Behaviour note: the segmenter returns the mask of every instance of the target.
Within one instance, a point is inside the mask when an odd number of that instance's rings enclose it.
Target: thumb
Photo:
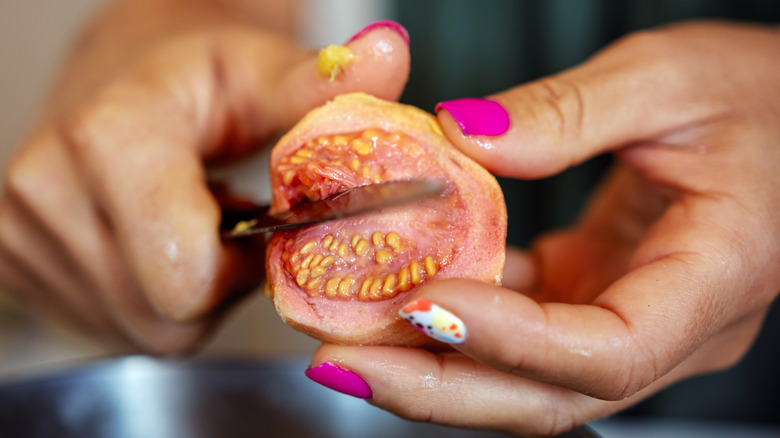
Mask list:
[[[675,131],[710,115],[719,108],[707,95],[714,96],[725,86],[694,61],[696,57],[690,55],[695,46],[674,38],[675,28],[633,34],[624,38],[575,68],[481,99],[460,99],[440,103],[436,108],[443,130],[456,146],[494,173],[505,176],[531,178],[549,176],[601,153],[615,150],[625,145]],[[709,90],[706,94],[697,90]]]

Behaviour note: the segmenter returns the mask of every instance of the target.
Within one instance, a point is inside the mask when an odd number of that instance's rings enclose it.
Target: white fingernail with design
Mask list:
[[[451,344],[458,344],[464,342],[467,336],[467,331],[463,322],[457,317],[450,312],[431,302],[425,299],[418,299],[411,302],[405,306],[399,311],[399,315],[411,323],[419,330],[429,336],[439,341]]]

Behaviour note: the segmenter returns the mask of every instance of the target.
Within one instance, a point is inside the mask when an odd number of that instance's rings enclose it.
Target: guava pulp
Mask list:
[[[348,188],[369,183],[417,178],[432,178],[441,181],[447,188],[442,196],[354,217],[273,234],[269,242],[266,263],[268,275],[268,291],[280,316],[291,326],[321,340],[338,343],[416,345],[428,340],[398,316],[397,312],[416,289],[428,282],[448,278],[473,278],[500,285],[505,259],[506,212],[502,193],[494,177],[452,146],[443,135],[435,118],[414,107],[380,100],[364,94],[355,93],[341,96],[310,113],[278,142],[271,154],[272,210],[282,211],[299,202],[321,199]]]

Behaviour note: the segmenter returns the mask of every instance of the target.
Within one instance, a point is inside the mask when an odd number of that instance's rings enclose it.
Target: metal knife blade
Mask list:
[[[222,235],[226,238],[233,238],[305,226],[320,222],[356,215],[413,201],[442,194],[444,187],[441,182],[433,180],[400,180],[359,186],[333,195],[320,201],[304,202],[293,206],[290,210],[272,215],[268,214],[270,206],[255,206],[244,209],[224,209],[221,227]]]

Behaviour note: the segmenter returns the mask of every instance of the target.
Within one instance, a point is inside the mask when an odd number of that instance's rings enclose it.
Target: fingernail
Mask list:
[[[359,31],[348,40],[347,43],[351,42],[359,38],[370,31],[377,28],[388,28],[398,33],[404,40],[407,46],[411,45],[410,44],[410,39],[408,31],[404,27],[398,23],[394,21],[390,20],[382,20],[375,22],[368,25]]]
[[[399,315],[411,323],[419,330],[429,336],[439,341],[451,344],[459,344],[465,341],[467,335],[467,331],[465,325],[459,318],[448,311],[426,299],[418,299],[409,303],[399,311]]]
[[[358,375],[352,371],[344,369],[330,362],[324,362],[317,366],[306,370],[305,375],[312,380],[322,385],[331,389],[357,398],[366,399],[372,398],[373,394],[371,389],[367,383]]]
[[[509,116],[505,108],[497,102],[491,100],[480,98],[464,98],[462,99],[452,100],[439,103],[435,108],[437,114],[441,109],[448,111],[459,126],[464,134],[469,135],[474,135],[495,136],[503,134],[509,129]]]

